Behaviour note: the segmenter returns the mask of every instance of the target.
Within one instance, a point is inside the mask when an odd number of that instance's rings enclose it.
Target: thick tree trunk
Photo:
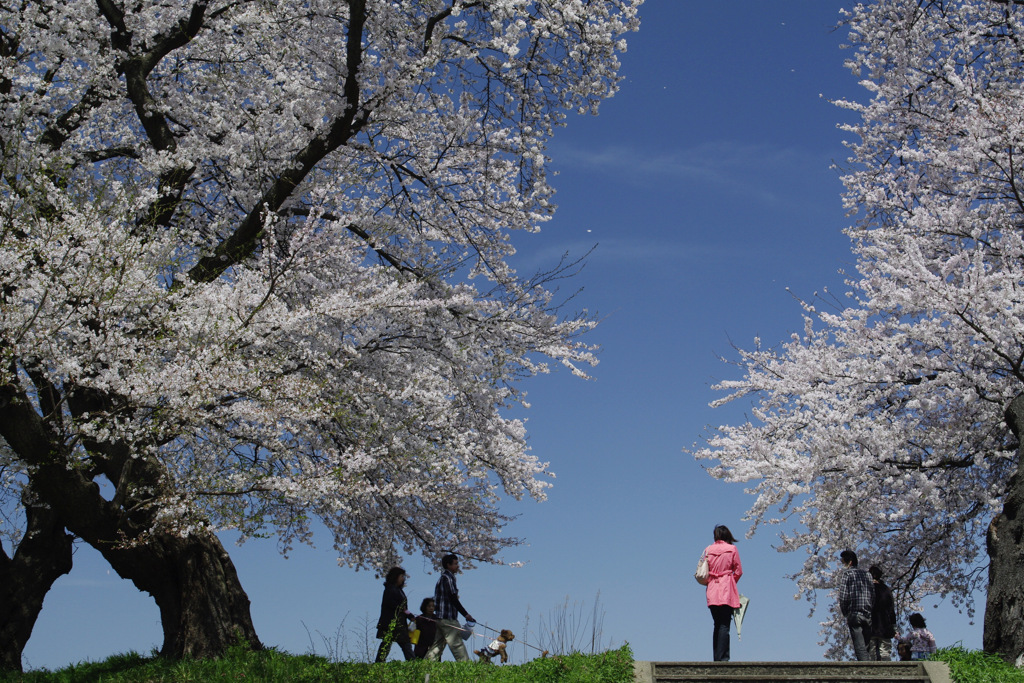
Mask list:
[[[989,582],[984,623],[983,646],[985,651],[998,654],[1007,661],[1018,666],[1024,665],[1024,542],[1024,519],[1021,515],[1024,510],[1024,426],[1024,393],[1013,400],[1006,412],[1007,423],[1022,442],[1018,449],[1018,469],[1008,483],[1002,512],[990,524],[987,536],[987,549],[989,557]]]
[[[65,533],[64,526],[52,509],[30,504],[26,506],[26,531],[13,556],[9,557],[0,548],[0,671],[22,671],[22,653],[34,627],[46,594],[57,579],[71,570],[73,537]]]
[[[164,639],[160,655],[172,658],[211,658],[221,656],[231,645],[242,644],[254,649],[262,648],[251,618],[250,603],[228,554],[216,536],[209,532],[197,531],[185,536],[162,530],[149,531],[151,520],[144,514],[145,526],[114,506],[114,515],[108,514],[112,505],[102,500],[83,501],[66,495],[65,500],[71,503],[65,514],[77,513],[68,528],[99,551],[117,573],[154,598],[160,611]],[[50,490],[67,492],[72,484],[65,468],[46,468],[46,475],[54,474],[64,481]]]
[[[164,637],[160,655],[172,658],[211,658],[221,656],[231,645],[242,644],[254,649],[262,649],[251,618],[250,603],[228,554],[215,534],[199,530],[185,536],[163,529],[152,530],[152,513],[126,514],[126,508],[145,508],[144,501],[128,501],[122,508],[80,488],[81,496],[76,498],[65,495],[74,485],[75,474],[62,467],[46,467],[39,470],[39,476],[55,477],[59,482],[49,490],[65,493],[64,502],[70,504],[65,514],[77,514],[67,527],[99,551],[121,577],[132,581],[135,586],[153,596],[160,611]],[[154,473],[162,473],[162,467],[153,459],[145,456],[131,461],[131,465],[121,472],[120,481],[143,490],[154,483]]]
[[[220,656],[230,646],[243,645],[252,649],[263,649],[251,619],[250,602],[242,587],[232,562],[219,540],[211,533],[182,538],[168,538],[163,544],[169,567],[160,591],[153,594],[160,608],[164,634],[163,655],[178,658],[182,657],[203,658]]]
[[[156,534],[148,537],[144,543],[133,547],[119,546],[98,548],[121,577],[131,580],[137,587],[153,596],[160,610],[164,639],[160,655],[172,658],[210,658],[222,655],[229,646],[243,645],[256,650],[262,648],[251,619],[250,602],[242,587],[232,562],[219,540],[211,533],[199,532],[184,538],[168,534]]]
[[[0,435],[29,467],[29,475],[34,492],[66,523],[67,529],[99,551],[120,576],[154,597],[160,610],[164,636],[161,654],[170,657],[217,657],[235,643],[261,649],[251,617],[248,600],[228,554],[214,534],[201,530],[185,536],[154,526],[154,517],[160,510],[159,494],[174,486],[163,465],[150,455],[134,457],[122,444],[85,444],[96,453],[94,464],[116,487],[114,500],[105,500],[93,478],[97,473],[66,465],[75,459],[62,452],[64,445],[27,400],[9,386],[0,388]]]

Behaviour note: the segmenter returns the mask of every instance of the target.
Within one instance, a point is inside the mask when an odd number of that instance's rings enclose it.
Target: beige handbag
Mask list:
[[[698,562],[694,576],[696,581],[700,584],[706,586],[709,582],[709,568],[706,554],[702,554]]]

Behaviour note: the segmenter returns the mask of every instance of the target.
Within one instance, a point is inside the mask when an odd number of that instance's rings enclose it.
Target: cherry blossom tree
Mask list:
[[[991,602],[1002,587],[986,573],[986,542],[1014,484],[1021,484],[1018,427],[1003,415],[1024,389],[1024,195],[1020,172],[1024,143],[1024,6],[1017,2],[880,0],[858,5],[846,17],[854,52],[848,63],[870,95],[867,102],[839,101],[860,120],[845,129],[852,134],[850,166],[844,177],[846,205],[858,219],[848,232],[857,262],[846,299],[824,295],[804,304],[804,329],[779,347],[739,351],[742,379],[722,381],[717,388],[728,393],[717,404],[749,398],[754,404],[749,422],[719,427],[696,457],[716,460],[709,472],[728,481],[751,482],[753,531],[765,525],[782,525],[780,550],[806,553],[802,569],[794,575],[798,594],[814,601],[817,592],[835,587],[838,551],[850,547],[866,562],[886,568],[903,607],[916,607],[927,596],[943,597],[973,613],[973,594],[990,582],[984,644],[1014,661],[1024,650],[1024,614],[1009,612],[1014,601]],[[840,656],[847,637],[834,611],[823,627],[830,655]],[[1020,533],[1014,552],[990,559],[993,578],[1002,562],[1021,563]],[[1000,575],[1011,578],[1020,592],[1019,571]],[[1002,611],[1002,627],[989,620]]]
[[[547,141],[569,112],[592,112],[615,91],[622,36],[639,25],[635,0],[35,0],[5,7],[0,32],[0,164],[0,432],[7,499],[28,495],[60,525],[100,551],[118,573],[154,596],[162,615],[165,655],[213,656],[240,639],[259,647],[246,596],[215,531],[234,528],[244,537],[276,534],[284,551],[324,526],[345,565],[380,569],[403,553],[455,551],[476,561],[493,562],[517,539],[503,535],[499,496],[543,498],[551,473],[526,447],[524,425],[503,411],[524,401],[517,381],[561,365],[580,376],[595,357],[580,336],[594,325],[587,313],[561,311],[556,282],[574,272],[570,261],[531,277],[509,266],[513,234],[536,231],[555,209],[545,171]]]

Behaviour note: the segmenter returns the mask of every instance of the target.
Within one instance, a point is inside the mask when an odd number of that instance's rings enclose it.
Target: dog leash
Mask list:
[[[549,651],[517,639],[519,643],[526,646],[534,649],[541,653],[542,658],[548,656]],[[500,631],[480,622],[475,622],[476,625],[481,626],[491,631],[500,635]],[[417,617],[437,624],[439,620],[420,615],[422,616]],[[486,638],[485,634],[476,633],[473,629],[469,629],[471,635]],[[461,627],[460,627],[460,630],[467,630]]]
[[[458,630],[464,631],[469,630],[470,635],[479,637],[486,638],[486,635],[475,632],[471,627],[467,629],[464,625],[460,625]],[[421,615],[415,618],[421,618],[427,621],[433,622],[435,624],[439,623],[439,620],[424,616]],[[478,622],[472,622],[476,625],[481,625],[488,629],[493,631],[498,632],[490,627],[485,625]]]
[[[523,640],[517,641],[523,645],[524,645],[532,648],[542,653],[541,657],[546,657],[549,653],[549,651],[538,647],[528,643]],[[500,634],[500,631],[480,622],[476,622],[481,626],[495,633]]]

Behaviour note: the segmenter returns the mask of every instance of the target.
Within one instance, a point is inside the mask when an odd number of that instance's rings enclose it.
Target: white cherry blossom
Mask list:
[[[513,234],[535,232],[554,211],[545,169],[547,141],[569,111],[592,111],[615,90],[622,35],[636,29],[638,0],[469,1],[457,0],[146,0],[38,0],[2,11],[0,70],[0,343],[3,401],[30,401],[61,447],[52,455],[91,478],[113,478],[113,504],[153,510],[153,528],[187,535],[198,529],[238,529],[244,536],[278,534],[283,548],[310,540],[315,520],[325,524],[343,563],[381,568],[401,554],[453,549],[479,561],[500,561],[499,552],[518,540],[503,535],[499,496],[545,498],[549,467],[527,449],[524,425],[504,410],[524,400],[517,381],[561,365],[582,376],[596,358],[579,336],[595,324],[586,313],[561,312],[551,283],[574,269],[565,262],[535,277],[518,273],[508,264]],[[13,495],[41,458],[14,445],[3,450],[5,493]],[[108,452],[116,445],[161,473],[157,483],[138,480]]]

